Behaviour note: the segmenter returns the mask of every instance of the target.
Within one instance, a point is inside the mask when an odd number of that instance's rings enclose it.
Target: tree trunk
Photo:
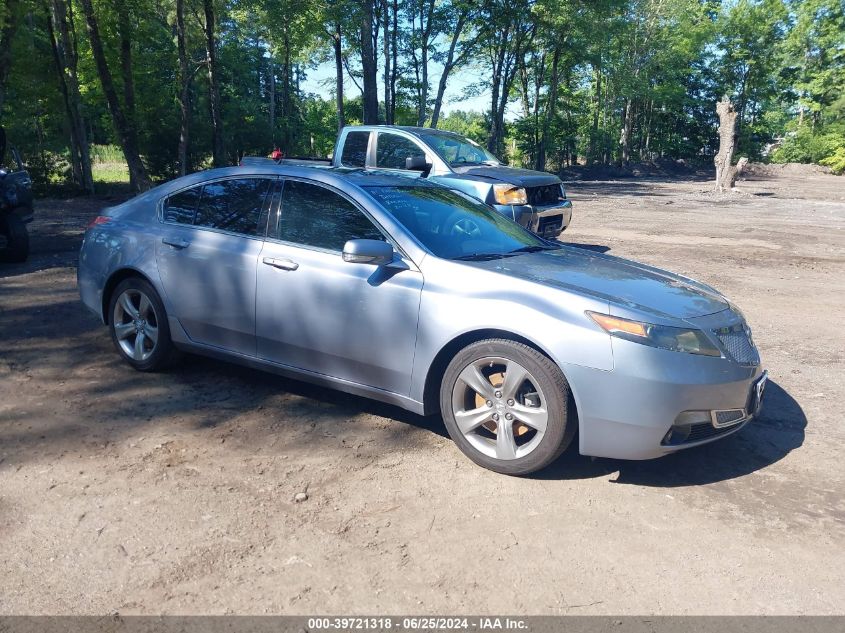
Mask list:
[[[12,56],[12,41],[18,26],[18,10],[19,0],[6,0],[5,19],[2,30],[0,30],[0,116],[2,116],[2,111],[5,99],[7,80],[11,68]]]
[[[146,170],[141,159],[137,144],[117,96],[112,76],[107,64],[97,21],[93,8],[91,0],[80,0],[85,16],[92,52],[116,133],[128,165],[131,186],[139,192],[150,188],[151,184]]]
[[[633,100],[629,96],[626,101],[620,135],[621,161],[622,166],[628,166],[630,162],[630,157],[631,137],[633,126]]]
[[[449,75],[456,66],[466,56],[462,54],[457,61],[454,55],[467,18],[467,10],[459,15],[454,30],[438,85],[437,92],[435,97],[431,119],[429,123],[429,127],[436,128],[438,122]]]
[[[398,23],[399,7],[398,0],[393,0],[392,5],[391,53],[392,59],[390,77],[390,101],[391,119],[395,124],[396,96],[396,88],[398,77],[398,71],[399,67],[398,60],[398,47],[399,21]]]
[[[292,114],[291,100],[292,68],[290,50],[290,33],[286,27],[283,32],[283,44],[284,48],[282,96],[283,131],[281,145],[283,152],[290,153],[291,122]]]
[[[364,124],[378,124],[378,116],[377,72],[373,40],[373,27],[374,13],[373,0],[365,0],[363,4],[363,13],[361,27],[361,53],[363,76],[363,114]]]
[[[540,140],[538,144],[535,169],[539,171],[546,171],[547,151],[550,133],[549,126],[556,113],[557,101],[559,78],[558,79],[560,57],[562,53],[562,46],[556,46],[553,54],[548,99],[543,118],[541,134]]]
[[[275,69],[274,59],[271,51],[268,61],[269,110],[269,123],[272,149],[276,149],[276,92]]]
[[[226,158],[223,134],[223,127],[216,50],[216,33],[213,0],[203,0],[205,19],[205,39],[207,72],[209,83],[209,103],[213,133],[212,154],[214,167],[221,167],[226,165]]]
[[[177,44],[179,64],[180,84],[179,102],[180,106],[180,133],[178,151],[179,175],[184,177],[190,170],[189,160],[191,109],[190,91],[192,76],[189,66],[189,62],[187,50],[185,21],[184,17],[185,9],[185,0],[176,0],[176,12]]]
[[[593,99],[593,107],[591,129],[586,150],[586,165],[590,165],[595,161],[597,153],[597,146],[599,131],[599,118],[601,106],[602,75],[600,62],[593,65],[595,84]]]
[[[500,34],[502,38],[497,44],[493,59],[493,66],[491,92],[491,124],[487,147],[488,150],[495,155],[499,155],[500,144],[502,132],[499,125],[498,114],[498,105],[501,91],[503,90],[503,74],[506,51],[506,42],[510,34],[509,26],[506,26]]]
[[[714,159],[716,170],[716,184],[715,189],[720,192],[729,191],[733,188],[737,177],[747,162],[747,158],[741,158],[736,166],[731,165],[736,143],[736,129],[738,114],[726,95],[716,106],[717,113],[719,117],[719,149]]]
[[[336,83],[336,98],[338,121],[338,132],[340,132],[345,125],[344,100],[343,58],[342,47],[342,36],[340,19],[335,24],[335,30],[333,36],[333,42],[335,61]]]
[[[126,0],[121,0],[116,3],[118,15],[118,29],[120,44],[120,61],[124,95],[124,105],[128,122],[132,127],[134,133],[136,129],[135,124],[135,101],[134,80],[132,70],[131,32],[132,30],[129,10],[126,4]]]
[[[70,128],[72,165],[74,180],[86,193],[94,194],[94,186],[85,121],[82,115],[82,109],[77,72],[77,56],[75,43],[70,36],[72,29],[68,21],[68,7],[63,0],[52,0],[50,14],[47,19],[48,33]]]
[[[390,4],[388,0],[383,0],[382,6],[383,16],[383,44],[384,66],[383,74],[384,94],[385,118],[385,123],[391,126],[394,122],[393,112],[391,106],[391,94],[390,90],[391,64],[390,43],[391,45],[390,32]]]

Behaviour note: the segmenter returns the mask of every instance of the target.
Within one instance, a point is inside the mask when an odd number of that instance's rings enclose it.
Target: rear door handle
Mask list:
[[[288,259],[278,259],[267,257],[263,258],[263,263],[270,266],[284,270],[293,271],[297,270],[300,264]]]
[[[176,238],[162,238],[162,242],[167,245],[171,246],[177,249],[182,249],[186,248],[191,244],[188,241]]]

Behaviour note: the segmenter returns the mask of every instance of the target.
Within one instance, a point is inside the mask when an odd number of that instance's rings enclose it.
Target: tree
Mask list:
[[[218,66],[215,18],[215,12],[213,0],[203,0],[206,56],[206,67],[209,86],[209,107],[211,118],[213,135],[212,146],[213,165],[218,168],[227,165],[224,141]]]
[[[12,62],[12,42],[18,27],[19,19],[18,11],[19,13],[20,0],[6,0],[5,6],[0,11],[0,120],[2,120],[2,114],[6,91],[6,87]]]
[[[479,17],[484,53],[488,60],[491,70],[491,124],[487,144],[488,150],[495,154],[502,155],[504,136],[504,114],[510,96],[510,92],[521,58],[531,44],[537,30],[537,24],[531,11],[530,3],[526,0],[484,0]]]
[[[151,183],[144,165],[141,160],[136,138],[118,99],[112,76],[107,63],[97,19],[92,4],[92,0],[80,0],[85,18],[92,52],[100,81],[120,144],[129,169],[130,184],[134,190],[141,191],[150,188]]]
[[[471,29],[474,18],[474,3],[464,0],[458,0],[441,9],[443,25],[441,29],[444,34],[451,33],[448,47],[444,55],[442,51],[434,55],[435,60],[441,62],[443,66],[434,101],[429,126],[433,128],[437,127],[449,78],[454,71],[464,65],[476,52],[479,40],[480,31],[474,28],[472,34],[465,36],[467,30]]]
[[[377,68],[374,41],[374,11],[373,0],[364,0],[363,5],[360,33],[360,44],[363,79],[363,118],[365,124],[378,124]]]
[[[179,94],[180,122],[178,152],[178,167],[179,175],[183,176],[190,171],[189,156],[191,118],[192,114],[191,103],[191,85],[194,72],[191,71],[187,48],[187,39],[185,19],[185,0],[176,0],[176,14],[175,19],[176,27],[180,90]]]
[[[82,114],[82,99],[79,87],[78,68],[78,55],[73,24],[72,5],[64,0],[51,0],[49,17],[47,19],[48,32],[51,48],[70,129],[71,145],[71,163],[74,182],[88,193],[94,193],[94,185],[89,143],[87,138],[86,123]]]
[[[736,166],[732,165],[732,160],[736,145],[736,127],[739,114],[734,108],[728,97],[724,97],[721,101],[717,103],[716,110],[719,117],[719,150],[714,159],[716,170],[716,190],[720,192],[729,191],[733,188],[737,177],[747,162],[747,158],[741,158]]]

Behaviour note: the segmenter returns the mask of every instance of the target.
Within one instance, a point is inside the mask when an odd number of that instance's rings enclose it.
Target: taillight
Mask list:
[[[86,230],[89,230],[99,225],[105,224],[111,221],[111,218],[107,216],[97,216],[91,220],[86,226]]]

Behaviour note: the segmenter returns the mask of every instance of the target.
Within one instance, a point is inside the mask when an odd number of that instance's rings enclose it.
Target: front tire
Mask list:
[[[141,278],[133,277],[120,282],[112,293],[109,305],[109,328],[113,342],[118,352],[131,366],[140,371],[150,372],[160,370],[171,364],[176,357],[177,351],[171,340],[165,308],[159,296],[151,284]]]
[[[12,211],[0,215],[0,233],[5,239],[6,245],[0,249],[0,262],[15,263],[25,262],[28,257],[30,248],[28,231],[24,222],[18,213]]]
[[[506,339],[490,339],[473,343],[459,352],[446,368],[440,391],[441,412],[448,431],[460,450],[476,463],[495,472],[512,475],[526,475],[541,469],[556,459],[569,445],[575,432],[575,421],[570,419],[568,408],[570,389],[560,369],[547,357],[529,346]]]

